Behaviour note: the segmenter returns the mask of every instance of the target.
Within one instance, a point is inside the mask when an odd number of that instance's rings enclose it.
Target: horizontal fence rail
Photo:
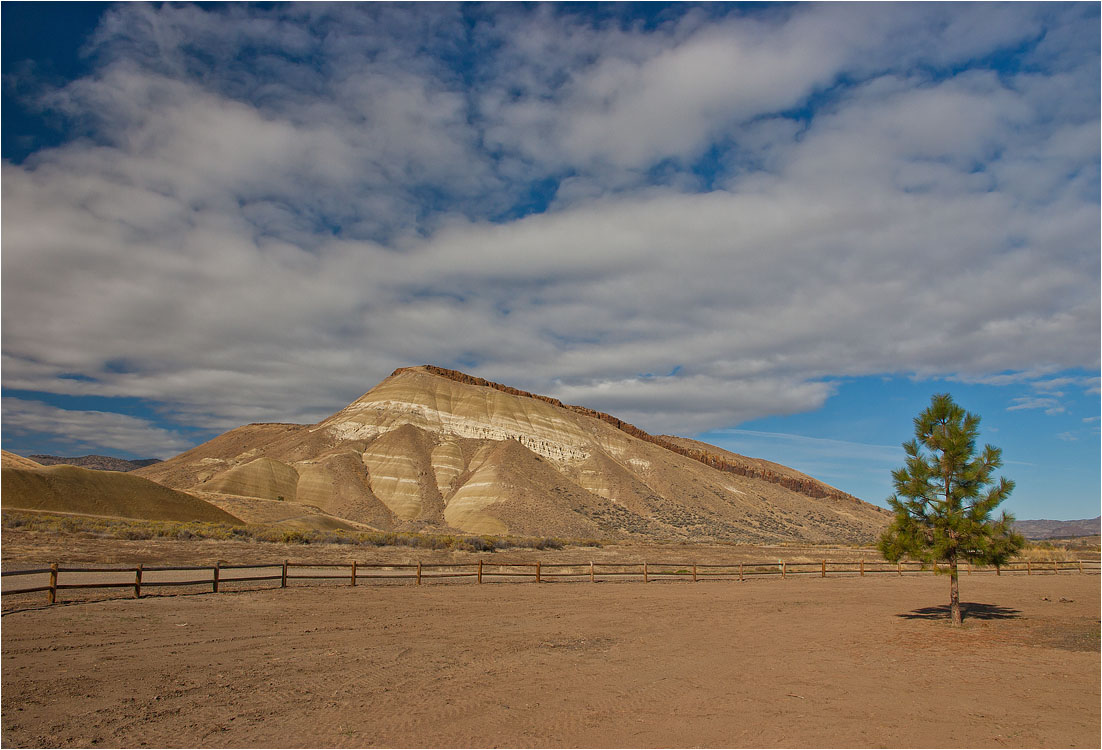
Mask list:
[[[214,594],[227,584],[279,581],[279,588],[287,588],[292,581],[345,581],[351,586],[370,581],[409,580],[417,585],[436,579],[474,578],[478,582],[522,578],[541,584],[545,579],[593,582],[624,578],[661,581],[744,580],[766,576],[791,577],[863,576],[880,575],[908,576],[947,571],[947,566],[910,561],[892,562],[862,559],[851,561],[747,561],[728,563],[623,562],[588,562],[576,563],[480,561],[461,563],[363,563],[356,561],[328,563],[293,562],[198,565],[72,566],[55,563],[51,567],[2,571],[2,579],[30,583],[18,587],[3,585],[2,596],[46,592],[49,604],[56,603],[59,590],[133,588],[133,596],[140,599],[143,589],[166,587],[209,587]],[[1102,574],[1102,564],[1097,560],[1034,561],[1024,560],[997,567],[958,563],[958,575],[986,574],[1005,575]]]

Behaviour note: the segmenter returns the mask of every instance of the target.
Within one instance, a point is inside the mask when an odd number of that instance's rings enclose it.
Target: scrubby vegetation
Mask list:
[[[1064,561],[1084,558],[1084,555],[1091,556],[1097,556],[1099,552],[1098,536],[1072,540],[1050,540],[1030,542],[1017,554],[1020,559],[1035,561]]]
[[[339,530],[327,531],[251,525],[241,526],[219,523],[147,521],[4,511],[2,515],[2,528],[62,534],[85,534],[98,537],[134,540],[161,539],[190,540],[210,539],[282,544],[337,544],[375,547],[396,546],[426,549],[494,552],[499,549],[560,549],[569,544],[577,546],[601,546],[597,540],[569,540],[547,537],[458,536],[447,534],[430,534]]]

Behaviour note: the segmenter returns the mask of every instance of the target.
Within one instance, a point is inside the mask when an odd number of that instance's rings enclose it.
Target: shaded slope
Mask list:
[[[467,478],[448,499],[444,515],[449,526],[473,533],[508,534],[524,536],[550,535],[577,538],[591,538],[602,536],[600,525],[586,512],[606,505],[604,501],[571,482],[546,461],[516,441],[506,440],[486,445],[471,462]]]
[[[333,516],[381,529],[393,529],[396,521],[394,514],[371,492],[367,471],[359,451],[345,450],[325,455],[314,460],[300,462],[294,466],[298,472],[297,499],[300,504],[316,507]]]

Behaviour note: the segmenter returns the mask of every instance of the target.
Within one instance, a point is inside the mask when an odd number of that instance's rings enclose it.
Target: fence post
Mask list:
[[[139,563],[135,571],[135,577],[134,592],[135,598],[140,598],[141,594],[141,586],[142,578],[143,564]]]
[[[1031,575],[1031,561],[1027,559],[1027,575]]]
[[[357,561],[353,560],[351,564],[351,586],[356,586],[357,566]]]
[[[595,583],[595,578],[594,565],[593,561],[590,561],[590,571],[591,583]]]
[[[826,562],[824,559],[822,562],[822,573],[821,577],[825,578],[826,576]]]
[[[972,565],[970,561],[966,561],[967,569],[967,574],[971,576],[972,570]]]
[[[48,603],[52,604],[56,603],[58,568],[58,563],[52,563],[50,571],[50,588],[48,592]]]
[[[1055,558],[1053,561],[1054,574],[1058,574],[1059,573],[1057,560],[1056,562]]]
[[[1083,571],[1082,560],[1079,560],[1078,563],[1079,573],[1083,575]]]
[[[536,582],[539,583],[541,582],[541,562],[537,560],[536,565]]]
[[[743,564],[741,561],[739,564],[739,578],[740,582],[744,580],[743,577]]]
[[[897,568],[898,574],[901,578],[903,574],[902,571],[901,561],[897,561]]]
[[[997,564],[996,565],[996,572],[997,576],[1001,576],[1001,566]]]
[[[783,560],[781,563],[781,569],[782,579],[786,579],[786,564]]]
[[[419,560],[417,564],[416,579],[416,585],[421,585],[422,569],[422,564]]]
[[[692,567],[692,571],[693,581],[694,583],[697,582],[697,567],[695,563]]]
[[[648,564],[644,561],[643,566],[644,582],[647,583],[649,582],[648,573]]]
[[[865,572],[864,571],[864,560],[862,557],[859,562],[860,566],[860,576],[864,576]]]
[[[483,575],[483,561],[480,559],[478,563],[477,581],[480,585],[483,581],[482,579]]]
[[[217,593],[219,584],[220,563],[216,562],[213,569],[212,590],[213,593]]]
[[[288,568],[288,562],[289,561],[285,560],[282,565],[281,582],[281,588],[287,588]]]

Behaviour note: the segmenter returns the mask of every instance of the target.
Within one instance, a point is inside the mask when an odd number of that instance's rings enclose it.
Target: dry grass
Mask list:
[[[264,559],[289,556],[315,562],[353,556],[366,561],[390,561],[403,550],[422,553],[426,562],[476,562],[483,553],[510,551],[510,559],[555,562],[638,562],[644,560],[683,567],[688,563],[763,564],[815,565],[824,560],[829,564],[884,561],[875,547],[851,545],[739,545],[732,543],[699,544],[645,540],[618,542],[537,537],[530,538],[341,530],[306,530],[259,524],[242,526],[216,523],[150,521],[6,510],[2,514],[6,562],[40,562],[60,559],[107,562],[162,561],[167,563],[204,562],[215,559]],[[1099,559],[1098,547],[1061,543],[1039,542],[1025,548],[1018,561],[1042,562]]]
[[[1062,561],[1082,559],[1096,559],[1099,555],[1099,537],[1095,536],[1078,539],[1039,541],[1029,543],[1018,555],[1019,559],[1033,561]]]
[[[568,544],[572,546],[600,546],[600,542],[593,540],[565,540],[547,537],[534,538],[383,532],[301,530],[259,525],[237,526],[224,523],[149,521],[14,511],[5,510],[2,515],[2,528],[58,534],[79,534],[108,539],[139,540],[152,539],[246,541],[294,545],[322,544],[352,545],[366,547],[403,547],[424,549],[490,552],[500,549],[561,549]]]

